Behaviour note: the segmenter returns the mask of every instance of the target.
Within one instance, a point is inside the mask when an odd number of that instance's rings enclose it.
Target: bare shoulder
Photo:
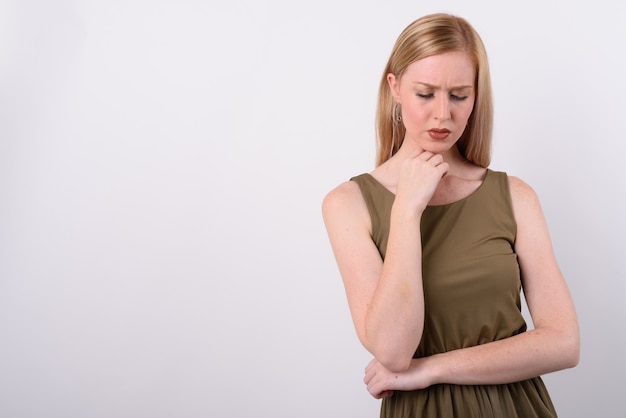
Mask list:
[[[532,187],[527,183],[518,177],[514,176],[508,176],[509,186],[512,194],[514,198],[525,199],[536,198],[536,194]]]
[[[328,223],[331,218],[341,218],[348,217],[353,219],[367,211],[365,204],[359,185],[354,181],[347,181],[342,183],[330,191],[324,198],[322,204],[322,211],[324,219]]]
[[[508,179],[512,202],[515,210],[521,210],[539,206],[539,199],[534,189],[527,183],[518,177],[512,176],[508,176]]]
[[[518,234],[529,228],[533,229],[539,224],[543,229],[545,226],[545,221],[538,195],[530,185],[519,178],[514,176],[509,176],[509,185],[514,215],[518,226]]]
[[[329,192],[324,198],[322,204],[322,214],[327,233],[342,275],[344,282],[352,282],[353,272],[372,266],[363,260],[373,260],[378,252],[371,239],[371,221],[366,203],[359,186],[355,181],[348,181],[341,184]],[[363,276],[358,273],[358,277]]]
[[[348,201],[354,200],[360,194],[360,190],[358,184],[353,181],[345,181],[333,189],[324,197],[323,202],[323,207],[332,206],[339,204],[344,204]]]

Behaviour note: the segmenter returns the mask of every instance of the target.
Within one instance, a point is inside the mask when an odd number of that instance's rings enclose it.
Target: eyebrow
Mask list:
[[[422,85],[428,88],[433,89],[438,89],[441,87],[433,85],[432,85],[428,83],[415,81],[411,84],[418,85]],[[468,89],[472,89],[475,87],[472,85],[464,85],[460,86],[454,86],[448,90],[457,90]]]

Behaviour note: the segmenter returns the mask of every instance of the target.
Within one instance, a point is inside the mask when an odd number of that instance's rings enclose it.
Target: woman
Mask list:
[[[493,113],[490,80],[486,53],[478,33],[463,19],[442,13],[418,18],[401,33],[395,45],[380,83],[377,116],[378,145],[377,166],[371,173],[356,176],[330,192],[323,201],[324,220],[344,284],[353,321],[361,343],[374,357],[364,373],[368,391],[376,398],[382,398],[381,417],[553,417],[557,415],[540,375],[577,365],[579,357],[579,330],[572,299],[554,256],[548,231],[536,194],[524,181],[489,169]],[[535,328],[528,331],[521,313],[520,293],[522,286]]]

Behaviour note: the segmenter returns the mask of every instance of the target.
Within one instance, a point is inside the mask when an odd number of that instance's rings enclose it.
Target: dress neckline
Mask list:
[[[488,167],[485,174],[485,175],[480,185],[472,192],[468,195],[458,200],[448,203],[436,205],[428,205],[427,208],[449,207],[466,201],[479,193],[479,192],[484,186],[488,178],[492,172]],[[370,178],[375,185],[383,190],[393,198],[395,199],[396,194],[391,191],[381,183],[374,177],[369,173],[365,173],[365,175]]]

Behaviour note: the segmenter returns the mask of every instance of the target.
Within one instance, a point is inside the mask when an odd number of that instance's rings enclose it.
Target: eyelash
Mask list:
[[[450,98],[454,101],[463,101],[467,99],[469,97],[467,96],[462,96],[452,95],[451,93]],[[434,94],[430,93],[431,94],[419,94],[418,92],[417,96],[423,99],[430,99],[434,97]]]

